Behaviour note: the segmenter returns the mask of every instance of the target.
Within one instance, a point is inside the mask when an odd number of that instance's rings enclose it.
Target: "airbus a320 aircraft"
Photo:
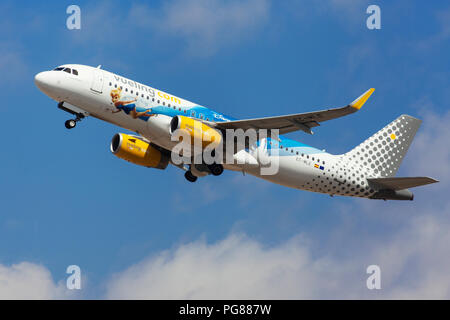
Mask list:
[[[350,151],[339,155],[333,155],[281,135],[298,130],[311,134],[311,129],[326,121],[354,113],[360,109],[374,91],[370,89],[347,106],[317,111],[282,116],[237,120],[186,100],[101,69],[77,64],[68,64],[35,75],[35,82],[39,89],[57,102],[59,108],[74,115],[74,119],[66,120],[65,127],[73,129],[79,121],[90,116],[109,122],[138,134],[117,133],[112,139],[110,149],[113,154],[135,164],[152,168],[164,169],[170,164],[174,164],[171,158],[171,151],[179,143],[171,138],[177,129],[183,129],[193,136],[199,137],[196,127],[212,131],[214,140],[226,139],[225,130],[230,129],[280,130],[276,141],[271,138],[260,140],[255,148],[247,145],[243,148],[233,150],[234,163],[190,164],[177,166],[185,170],[185,178],[194,183],[198,178],[211,174],[217,176],[225,169],[247,173],[284,186],[327,194],[389,200],[413,200],[413,194],[408,188],[439,182],[429,177],[394,177],[422,121],[403,114]],[[269,160],[277,156],[278,166],[277,173],[268,175],[261,174],[261,153]],[[200,133],[201,140],[204,135]]]

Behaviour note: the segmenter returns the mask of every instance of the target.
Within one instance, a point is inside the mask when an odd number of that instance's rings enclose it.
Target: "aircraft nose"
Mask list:
[[[46,71],[42,72],[41,72],[35,75],[35,82],[36,86],[42,90],[49,86],[48,72]]]
[[[60,86],[60,82],[58,78],[56,76],[55,78],[55,73],[51,71],[44,71],[35,75],[35,85],[44,93],[49,96],[53,98],[58,94]]]

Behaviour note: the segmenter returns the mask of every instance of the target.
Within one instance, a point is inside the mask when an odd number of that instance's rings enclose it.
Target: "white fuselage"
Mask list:
[[[170,151],[178,142],[172,141],[169,128],[172,116],[177,114],[209,121],[228,121],[225,116],[186,100],[125,78],[104,70],[87,66],[70,64],[61,66],[77,70],[78,75],[62,71],[47,71],[39,73],[35,78],[36,85],[47,95],[58,102],[64,102],[82,109],[91,116],[114,124],[137,133],[159,146]],[[282,138],[280,142],[280,152],[277,158],[278,164],[277,173],[268,175],[262,174],[260,166],[254,165],[223,165],[226,169],[243,171],[278,184],[294,188],[334,195],[342,195],[364,197],[369,197],[375,192],[369,187],[365,177],[367,173],[358,168],[349,168],[342,156],[336,156],[300,143],[296,144],[291,140]],[[133,118],[124,112],[114,112],[116,108],[111,97],[111,91],[122,86],[122,93],[140,99],[145,106],[152,108],[166,108],[166,114],[157,114],[144,121],[138,118]],[[191,114],[189,110],[194,107],[200,110]]]

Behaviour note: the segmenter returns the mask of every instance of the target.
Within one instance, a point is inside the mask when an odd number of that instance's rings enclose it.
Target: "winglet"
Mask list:
[[[376,89],[372,88],[366,91],[366,92],[356,99],[350,104],[350,106],[358,110],[360,109]]]

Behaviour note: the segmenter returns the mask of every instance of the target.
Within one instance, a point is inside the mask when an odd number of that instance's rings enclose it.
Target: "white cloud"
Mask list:
[[[450,258],[448,251],[450,220],[450,201],[442,184],[427,187],[420,192],[419,199],[414,202],[357,201],[349,207],[340,207],[341,221],[335,227],[336,231],[324,240],[313,234],[303,234],[283,243],[268,247],[242,234],[231,234],[221,241],[210,244],[203,240],[181,245],[174,249],[162,252],[143,261],[114,276],[109,283],[106,296],[110,298],[213,299],[252,299],[273,298],[277,299],[394,298],[450,299]],[[450,137],[450,130],[446,127],[450,117],[450,111],[443,116],[431,114],[425,117],[424,127],[419,134],[409,156],[407,171],[412,175],[420,175],[436,155],[441,158],[431,173],[443,181],[449,181],[450,171],[438,169],[448,164],[449,150],[445,146]],[[366,288],[366,267],[372,264],[380,265],[382,273],[382,291],[371,291]],[[317,250],[318,242],[326,247]]]
[[[186,52],[192,56],[202,57],[209,56],[226,47],[238,44],[247,39],[262,27],[268,20],[270,14],[269,5],[269,0],[233,0],[229,1],[211,0],[175,0],[163,2],[157,7],[141,3],[133,3],[130,8],[117,9],[118,5],[113,2],[107,1],[97,2],[82,8],[82,27],[80,31],[68,33],[78,44],[92,45],[92,41],[110,46],[125,45],[132,50],[138,50],[142,43],[150,45],[153,49],[166,50],[173,52]],[[124,21],[121,28],[115,28],[117,19]]]
[[[374,246],[354,252],[346,258],[336,257],[332,254],[316,257],[309,242],[300,236],[274,247],[265,247],[258,242],[242,235],[233,234],[221,241],[211,244],[200,241],[182,245],[172,251],[165,251],[114,276],[108,287],[107,298],[120,299],[336,299],[367,298],[429,298],[446,299],[450,298],[450,276],[447,271],[450,266],[450,258],[446,247],[450,240],[450,236],[447,231],[450,223],[431,217],[421,216],[406,224],[393,241],[384,241],[374,238]],[[382,272],[382,290],[378,292],[366,289],[366,267],[371,264],[380,265]],[[353,240],[351,234],[341,241],[342,245]]]
[[[435,15],[436,21],[440,28],[436,32],[421,40],[411,43],[411,46],[420,50],[427,50],[439,48],[440,46],[444,46],[447,42],[447,40],[450,36],[450,8],[443,10],[439,10]]]
[[[311,263],[316,263],[316,268],[323,268],[320,262],[313,262],[299,239],[294,239],[280,246],[272,248],[264,248],[259,243],[244,236],[232,235],[224,240],[214,244],[208,244],[203,241],[199,241],[181,246],[172,252],[167,251],[134,266],[122,273],[117,275],[108,288],[107,298],[166,299],[193,299],[212,298],[216,299],[247,298],[287,298],[296,296],[301,297],[302,286],[310,288],[317,279],[311,269]]]
[[[120,19],[126,20],[127,13],[120,10],[120,12],[114,2],[110,1],[101,1],[99,2],[91,3],[81,8],[81,29],[73,31],[65,30],[67,36],[69,36],[78,43],[75,44],[83,43],[92,47],[92,42],[103,44],[117,45],[119,43],[123,43],[125,38],[126,39],[134,38],[135,32],[125,27],[117,28],[116,21],[120,15]]]
[[[354,28],[358,23],[361,28],[366,28],[365,21],[368,16],[366,13],[367,6],[371,3],[367,0],[330,0],[320,1],[298,0],[290,0],[279,3],[286,8],[290,14],[300,18],[304,21],[309,18],[314,19],[325,19],[336,18],[349,28]]]
[[[430,174],[441,180],[441,184],[425,187],[419,193],[414,202],[392,202],[356,200],[329,213],[340,217],[329,234],[321,229],[321,234],[303,233],[283,242],[268,246],[242,233],[232,233],[223,240],[211,243],[203,239],[189,243],[156,254],[112,276],[106,284],[105,298],[130,299],[347,299],[355,298],[420,299],[450,299],[450,256],[447,251],[450,240],[450,200],[447,195],[450,171],[438,168],[449,163],[449,151],[446,147],[450,134],[446,124],[450,121],[450,111],[442,115],[428,113],[424,118],[424,123],[406,160],[406,172],[411,175]],[[38,298],[49,299],[67,296],[62,285],[54,282],[48,270],[41,266],[26,262],[8,267],[0,265],[0,298]],[[381,290],[367,290],[366,285],[366,267],[372,264],[381,266]],[[425,164],[433,160],[437,169]]]
[[[147,29],[154,30],[159,39],[164,40],[167,36],[182,40],[186,45],[189,53],[196,56],[207,56],[214,53],[219,49],[235,44],[246,38],[268,21],[269,13],[269,0],[224,1],[214,0],[176,0],[169,2],[164,2],[162,7],[154,9],[144,5],[134,5],[130,12],[130,21]]]
[[[9,266],[7,266],[0,264],[0,300],[5,299],[60,299],[65,297],[65,291],[62,283],[58,284],[54,282],[48,269],[41,265],[28,262],[23,262]]]
[[[0,72],[4,75],[8,75],[0,79],[0,84],[6,84],[15,83],[19,80],[23,79],[26,75],[27,69],[28,68],[20,52],[10,47],[5,48],[3,45],[0,45]]]
[[[446,8],[448,9],[437,12],[437,19],[439,23],[441,28],[439,32],[439,38],[442,40],[448,39],[450,36],[450,8]]]
[[[450,141],[450,110],[443,114],[437,114],[421,110],[424,115],[423,122],[423,127],[411,147],[410,153],[417,156],[409,158],[411,159],[408,169],[413,175],[425,174],[436,177],[439,181],[440,178],[442,187],[450,185],[450,170],[449,166],[450,160],[450,149],[447,142]],[[426,107],[432,108],[432,104],[428,103]],[[446,188],[439,188],[443,190]]]

